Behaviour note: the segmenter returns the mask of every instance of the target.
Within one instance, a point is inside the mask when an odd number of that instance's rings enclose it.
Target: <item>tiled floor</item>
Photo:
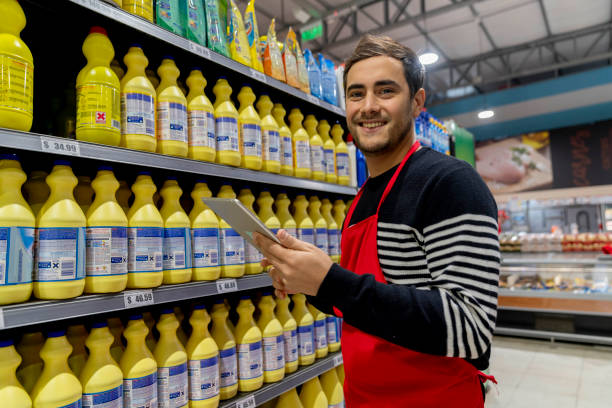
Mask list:
[[[486,408],[612,408],[612,347],[607,347],[558,343],[553,343],[546,341],[495,337],[493,344],[490,373],[496,377],[499,383],[499,395],[492,386],[487,394]]]

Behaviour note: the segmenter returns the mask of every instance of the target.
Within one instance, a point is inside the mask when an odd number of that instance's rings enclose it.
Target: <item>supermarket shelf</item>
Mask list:
[[[553,341],[557,340],[593,344],[598,344],[612,346],[612,337],[570,333],[548,331],[524,329],[497,327],[495,330],[495,335],[501,335],[532,338],[545,339]]]
[[[306,367],[302,367],[295,372],[287,376],[280,382],[265,385],[260,389],[254,392],[246,393],[240,393],[232,399],[221,403],[219,408],[228,408],[253,407],[264,403],[304,383],[309,380],[326,372],[343,363],[341,351],[338,351],[327,356]],[[254,400],[254,405],[245,404],[246,400]]]
[[[114,294],[92,295],[85,295],[73,299],[49,301],[37,300],[21,304],[7,306],[0,308],[0,322],[4,322],[0,328],[8,329],[92,315],[125,310],[128,302],[127,297],[148,292],[147,290],[126,290],[126,291]],[[136,307],[174,302],[226,293],[231,291],[225,288],[219,288],[218,283],[225,281],[223,280],[203,282],[195,282],[173,285],[166,285],[150,290],[153,295],[149,302],[140,303],[135,301]],[[231,292],[267,287],[273,284],[268,274],[259,274],[235,279],[236,285],[232,287]],[[228,282],[233,283],[234,279]]]
[[[544,298],[555,299],[571,299],[594,300],[599,300],[612,301],[612,293],[577,293],[541,290],[505,289],[499,289],[499,296],[516,297]]]
[[[0,147],[57,154],[116,163],[135,165],[172,171],[184,172],[251,182],[283,186],[294,188],[349,195],[357,194],[357,189],[352,187],[258,171],[251,170],[195,160],[104,145],[79,141],[63,138],[0,128]],[[52,150],[43,147],[43,141],[53,141],[65,145],[75,145],[77,151],[61,150]]]
[[[587,252],[583,253],[502,253],[502,266],[528,266],[539,267],[554,266],[556,267],[563,266],[575,268],[576,267],[608,267],[612,268],[612,256],[606,255],[602,255],[592,252]]]
[[[524,290],[511,291],[501,289],[499,295],[498,304],[500,309],[509,310],[531,312],[540,312],[575,315],[579,314],[586,315],[612,316],[612,294],[600,293],[585,294],[577,293],[536,291]]]

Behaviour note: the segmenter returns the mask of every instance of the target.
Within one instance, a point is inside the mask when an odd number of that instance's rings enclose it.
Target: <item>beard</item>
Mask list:
[[[397,148],[405,139],[409,137],[410,131],[413,125],[413,118],[408,112],[406,115],[407,120],[395,123],[395,124],[387,129],[387,138],[373,145],[366,146],[360,139],[358,130],[358,126],[349,126],[355,145],[365,155],[375,156],[384,154]]]

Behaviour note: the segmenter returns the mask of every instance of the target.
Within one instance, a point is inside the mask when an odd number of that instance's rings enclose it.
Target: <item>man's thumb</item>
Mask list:
[[[286,248],[298,250],[303,250],[307,249],[305,242],[299,240],[291,235],[285,230],[280,230],[277,235],[278,238],[282,246]]]

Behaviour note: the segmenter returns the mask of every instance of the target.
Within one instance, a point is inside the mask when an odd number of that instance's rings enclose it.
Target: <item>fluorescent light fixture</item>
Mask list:
[[[310,14],[303,9],[298,7],[293,10],[293,15],[299,22],[303,24],[310,20]]]
[[[424,65],[428,65],[433,64],[438,61],[439,57],[437,53],[431,52],[427,52],[419,56],[419,61]]]
[[[481,119],[487,119],[493,117],[495,113],[494,112],[493,110],[483,110],[478,113],[478,118]]]

